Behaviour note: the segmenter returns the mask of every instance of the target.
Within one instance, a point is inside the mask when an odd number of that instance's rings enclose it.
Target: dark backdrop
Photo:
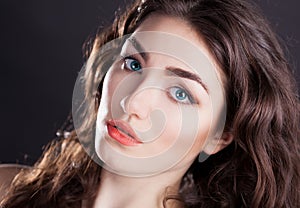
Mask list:
[[[0,88],[1,92],[0,112],[1,118],[0,131],[0,163],[22,163],[31,164],[40,156],[42,147],[55,136],[56,129],[60,127],[70,111],[73,87],[77,74],[83,65],[81,47],[86,38],[100,25],[108,25],[113,19],[115,10],[120,6],[124,7],[124,1],[96,0],[62,0],[58,1],[52,0],[1,0],[0,4],[1,42]],[[297,76],[300,77],[299,67],[297,63],[300,57],[300,29],[299,25],[300,15],[299,11],[300,5],[299,0],[256,0],[280,36],[286,43],[290,52],[289,57],[295,69]]]

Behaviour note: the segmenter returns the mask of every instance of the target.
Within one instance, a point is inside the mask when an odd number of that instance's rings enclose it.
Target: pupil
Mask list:
[[[181,100],[185,99],[186,95],[184,91],[180,90],[177,90],[176,95],[177,98]]]

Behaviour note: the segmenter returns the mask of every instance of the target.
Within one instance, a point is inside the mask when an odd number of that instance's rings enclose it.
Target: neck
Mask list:
[[[125,208],[134,207],[152,208],[155,207],[159,208],[163,208],[163,200],[166,195],[170,194],[170,189],[173,193],[171,194],[178,193],[180,183],[183,173],[181,173],[179,178],[178,172],[168,172],[164,173],[154,176],[142,178],[127,177],[115,174],[108,171],[102,168],[101,177],[101,181],[100,185],[93,208],[105,207],[116,208],[121,207]]]

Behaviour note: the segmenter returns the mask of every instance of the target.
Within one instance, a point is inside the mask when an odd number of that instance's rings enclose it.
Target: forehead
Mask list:
[[[202,72],[210,64],[209,68],[212,67],[218,78],[222,87],[225,87],[227,82],[226,76],[223,71],[221,66],[218,65],[216,60],[211,54],[209,49],[202,36],[199,32],[196,32],[192,26],[186,21],[178,17],[170,16],[165,15],[156,13],[152,13],[142,22],[132,35],[136,36],[137,33],[150,32],[148,31],[170,34],[174,36],[177,36],[179,41],[175,40],[172,44],[168,39],[168,37],[164,38],[161,40],[153,35],[143,35],[140,39],[144,46],[146,51],[158,49],[165,46],[168,48],[167,54],[170,55],[169,50],[176,51],[178,52],[175,54],[181,54],[176,58],[180,57],[181,62],[187,64],[191,64],[194,69],[196,69],[200,76],[205,76]],[[197,52],[192,52],[190,45],[197,48]],[[172,45],[170,48],[170,43]]]
[[[199,48],[207,57],[211,58],[213,57],[210,57],[209,51],[204,41],[202,40],[201,36],[202,35],[197,33],[189,23],[182,19],[177,17],[163,15],[161,14],[157,14],[153,13],[147,17],[135,31],[135,33],[137,32],[154,31],[163,33],[167,33],[183,38]],[[153,39],[152,44],[156,41],[154,40]],[[179,43],[178,48],[179,50],[180,45]]]
[[[198,34],[193,29],[190,25],[183,20],[179,18],[162,15],[156,15],[152,14],[144,20],[136,30],[129,38],[125,45],[129,45],[124,47],[128,55],[128,47],[131,54],[138,53],[145,53],[150,54],[148,57],[152,58],[155,62],[153,66],[163,68],[169,65],[176,67],[181,67],[198,75],[204,80],[211,82],[216,72],[216,65],[213,58],[210,55],[204,43]]]

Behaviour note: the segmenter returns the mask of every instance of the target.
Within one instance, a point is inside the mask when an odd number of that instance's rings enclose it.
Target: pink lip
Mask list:
[[[111,137],[120,143],[127,146],[134,146],[142,143],[138,138],[137,136],[129,124],[121,120],[108,120],[107,123],[107,128],[109,136]]]

